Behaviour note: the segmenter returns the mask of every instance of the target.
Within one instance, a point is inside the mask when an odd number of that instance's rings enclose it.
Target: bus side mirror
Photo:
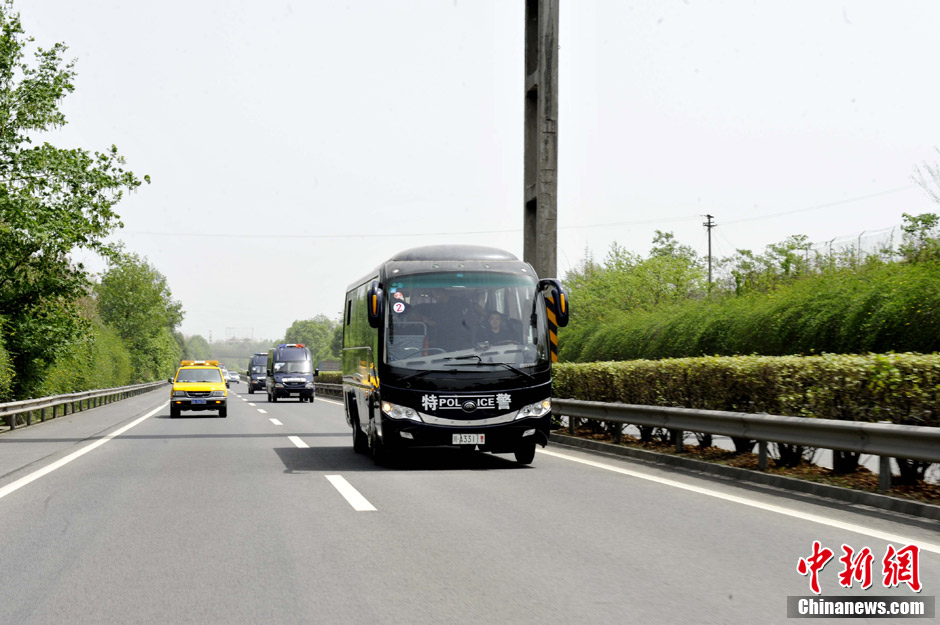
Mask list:
[[[379,328],[381,324],[383,307],[384,293],[377,281],[373,281],[367,293],[367,308],[369,325],[373,328]]]
[[[555,319],[555,324],[559,327],[564,327],[568,325],[569,317],[569,305],[568,296],[560,281],[556,279],[542,279],[539,283],[540,289],[550,289],[546,297],[550,310],[554,313]]]

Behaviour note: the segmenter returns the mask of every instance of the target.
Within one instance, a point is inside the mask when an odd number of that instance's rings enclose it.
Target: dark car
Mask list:
[[[266,367],[266,390],[269,402],[275,402],[280,398],[297,396],[300,402],[308,401],[314,402],[314,377],[316,373],[313,367],[312,359],[309,349],[303,344],[280,344],[268,351]]]

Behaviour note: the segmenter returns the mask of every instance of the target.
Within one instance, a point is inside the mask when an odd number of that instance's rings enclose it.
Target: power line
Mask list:
[[[821,209],[873,198],[908,190],[916,187],[917,185],[912,184],[871,194],[823,204],[816,205],[804,208],[786,211],[758,216],[742,218],[734,220],[726,221],[725,225],[733,224],[750,221],[754,221],[781,216]]]
[[[151,236],[192,237],[205,238],[240,238],[263,239],[322,239],[345,238],[381,238],[404,237],[424,237],[450,235],[473,235],[515,233],[522,232],[522,228],[510,229],[475,231],[458,231],[436,232],[357,234],[271,234],[178,232],[138,231],[125,231],[126,234]],[[629,221],[559,227],[560,230],[592,228],[632,225],[643,225],[668,223],[698,219],[698,216],[664,219]]]

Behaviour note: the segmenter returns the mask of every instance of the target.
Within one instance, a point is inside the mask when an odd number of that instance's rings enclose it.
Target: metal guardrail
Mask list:
[[[315,392],[320,393],[322,389],[323,394],[327,395],[336,396],[342,396],[343,385],[341,384],[315,383]]]
[[[759,442],[759,465],[761,469],[767,468],[767,442],[773,442],[871,454],[880,457],[880,484],[882,491],[890,488],[890,458],[901,458],[936,463],[940,462],[940,428],[879,423],[869,423],[772,415],[598,402],[567,399],[552,399],[553,415],[568,417],[569,430],[574,433],[575,419],[579,418],[668,429],[674,431],[677,451],[681,451],[684,432],[688,431],[755,440]]]
[[[34,412],[38,412],[40,421],[70,414],[86,409],[92,408],[137,395],[168,384],[166,381],[148,383],[45,397],[0,404],[0,420],[5,420],[7,427],[12,430],[22,425],[16,422],[19,415],[25,415],[23,426],[33,425]],[[45,413],[51,408],[51,416]]]

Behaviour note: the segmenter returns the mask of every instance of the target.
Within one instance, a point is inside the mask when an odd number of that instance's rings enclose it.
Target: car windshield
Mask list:
[[[534,276],[492,272],[443,272],[397,277],[388,287],[388,321],[386,361],[396,366],[424,370],[452,369],[455,365],[468,367],[507,364],[518,366],[533,366],[547,363],[549,356],[544,303],[537,291],[537,283]]]
[[[221,373],[219,369],[209,368],[203,369],[179,369],[175,382],[194,382],[209,383],[222,381]]]
[[[306,360],[304,361],[294,361],[274,362],[274,373],[312,373],[312,365],[311,361]]]
[[[265,373],[265,367],[266,366],[262,365],[251,366],[251,373],[257,374],[261,374]]]

